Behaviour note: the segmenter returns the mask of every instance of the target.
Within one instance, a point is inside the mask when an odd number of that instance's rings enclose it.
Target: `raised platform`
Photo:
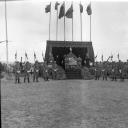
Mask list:
[[[57,65],[61,66],[65,71],[65,76],[66,74],[67,79],[82,79],[81,72],[81,70],[77,71],[79,70],[67,70],[65,67],[65,56],[66,56],[70,53],[70,49],[72,52],[76,57],[77,58],[81,58],[81,67],[86,66],[90,65],[89,64],[89,61],[94,62],[94,53],[93,49],[92,42],[88,42],[74,41],[58,41],[48,40],[47,43],[45,56],[45,60],[48,62],[50,62],[50,57],[52,53],[52,59],[53,57],[55,62],[56,60]],[[86,65],[85,63],[86,60]]]
[[[82,59],[82,66],[84,63],[84,61],[88,53],[88,56],[93,63],[94,61],[94,53],[93,49],[92,42],[88,42],[74,41],[60,41],[48,40],[47,43],[46,49],[45,58],[48,62],[49,58],[49,54],[52,53],[54,58],[58,65],[62,66],[62,65],[61,61],[62,62],[64,58],[64,55],[68,54],[70,51],[70,47],[72,47],[72,52],[78,57],[80,56]]]

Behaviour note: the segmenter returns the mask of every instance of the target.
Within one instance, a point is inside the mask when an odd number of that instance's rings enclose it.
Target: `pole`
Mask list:
[[[91,22],[92,18],[91,20],[91,14],[90,17],[90,43],[91,41]],[[90,2],[90,6],[91,8],[91,4]]]
[[[80,16],[81,28],[81,43],[82,41],[82,13],[80,11]],[[81,6],[81,1],[80,4]]]
[[[8,31],[7,26],[7,9],[6,0],[5,1],[5,23],[6,35],[6,56],[7,66],[8,68],[8,34],[7,29]]]
[[[57,7],[57,16],[56,29],[56,42],[58,39],[58,5]]]
[[[64,2],[64,42],[65,40],[65,0]]]
[[[51,25],[51,2],[50,4],[50,8],[49,21],[49,41],[50,39],[50,31],[51,27],[50,29]]]
[[[72,42],[73,40],[73,11],[72,13]],[[72,10],[73,8],[73,0],[72,2]]]

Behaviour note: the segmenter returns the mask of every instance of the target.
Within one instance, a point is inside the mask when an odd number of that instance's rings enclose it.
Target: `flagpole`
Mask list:
[[[8,34],[7,29],[8,31],[7,24],[7,9],[6,0],[5,1],[5,22],[6,34],[6,56],[7,66],[8,68]]]
[[[64,2],[64,42],[65,40],[65,0]]]
[[[80,17],[81,29],[81,43],[82,41],[82,14],[80,10]],[[80,4],[81,6],[81,1]]]
[[[73,11],[72,13],[72,42],[73,40]],[[73,0],[72,2],[72,10],[73,8]]]
[[[92,21],[91,16],[90,14],[90,43],[91,41],[91,28],[92,30],[91,25],[91,19]],[[90,2],[90,6],[91,8],[91,4]]]
[[[58,4],[57,6],[57,17],[56,30],[56,42],[58,39]]]
[[[51,27],[50,29],[51,25],[51,1],[50,3],[50,9],[49,22],[49,41],[50,39],[50,31]]]

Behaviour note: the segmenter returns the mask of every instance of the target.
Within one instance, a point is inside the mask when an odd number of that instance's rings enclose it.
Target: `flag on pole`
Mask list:
[[[101,57],[102,63],[103,61],[103,53]]]
[[[4,41],[0,41],[0,43],[6,42]]]
[[[34,60],[36,60],[36,55],[34,51]]]
[[[79,7],[80,5],[80,13],[83,13],[83,6],[80,2]]]
[[[57,2],[55,4],[55,10],[57,10],[58,6],[59,5],[61,4]]]
[[[97,54],[95,57],[96,60],[97,56]]]
[[[65,4],[63,3],[60,8],[59,19],[61,19],[65,14]]]
[[[71,6],[67,11],[65,15],[67,18],[72,18],[73,16],[73,5],[71,5]]]
[[[26,51],[25,53],[25,57],[28,61],[28,57]]]
[[[111,62],[113,60],[113,56],[112,53],[110,59],[111,57]]]
[[[15,60],[17,60],[17,51],[15,54]]]
[[[86,10],[88,15],[91,15],[92,14],[91,3],[87,6],[87,9]]]
[[[45,60],[44,57],[43,50],[42,52],[42,56],[43,60]]]
[[[119,52],[117,56],[117,57],[119,61]]]
[[[51,11],[51,2],[48,6],[47,4],[45,8],[45,13],[47,13]]]

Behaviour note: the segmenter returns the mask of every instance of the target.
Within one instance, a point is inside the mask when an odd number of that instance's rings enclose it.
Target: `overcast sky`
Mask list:
[[[7,3],[7,9],[8,29],[9,51],[9,61],[15,61],[15,52],[17,51],[19,61],[21,56],[25,59],[24,54],[26,50],[29,59],[32,63],[35,60],[33,55],[35,50],[35,52],[39,61],[42,61],[42,50],[45,54],[46,43],[46,39],[47,41],[49,37],[49,13],[45,14],[45,6],[51,1],[41,0],[28,0],[24,1],[20,0],[15,1],[9,0]],[[98,54],[98,60],[101,60],[101,55],[104,54],[104,60],[106,60],[111,53],[114,55],[114,60],[117,60],[117,55],[119,51],[120,57],[125,62],[128,57],[128,1],[121,2],[121,1],[112,2],[92,1],[92,41],[94,49],[95,54],[99,53]],[[75,2],[75,0],[73,4],[74,10],[74,41],[80,41],[80,18],[79,5],[79,1]],[[83,41],[89,41],[89,16],[87,15],[86,8],[90,1],[81,1],[84,8],[82,16],[83,28]],[[5,15],[4,10],[5,8],[4,1],[0,0],[0,41],[5,40]],[[52,1],[52,6],[51,29],[51,40],[56,40],[56,12],[54,9],[55,1]],[[72,33],[71,19],[66,19],[66,40],[72,40]],[[6,59],[6,47],[5,43],[0,43],[0,60],[5,61]],[[59,20],[58,31],[58,40],[64,40],[63,33],[63,18]],[[66,1],[66,11],[70,6],[72,1]],[[61,5],[64,1],[60,1]]]

